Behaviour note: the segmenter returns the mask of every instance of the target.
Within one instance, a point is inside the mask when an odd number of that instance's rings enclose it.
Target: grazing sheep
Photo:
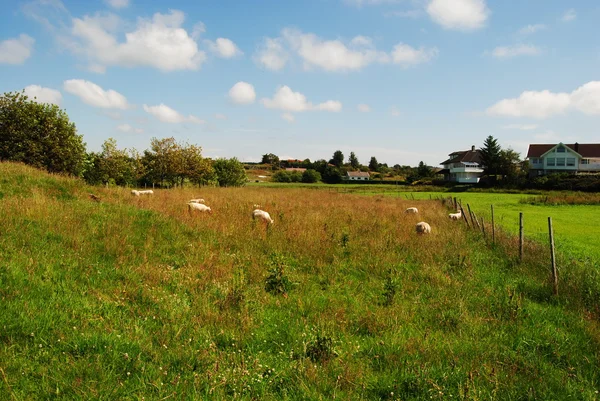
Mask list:
[[[154,194],[153,190],[133,190],[132,189],[131,194],[135,196],[145,195],[149,195]]]
[[[410,207],[405,210],[405,213],[410,214],[418,214],[418,209],[415,207]]]
[[[449,218],[453,220],[459,220],[462,216],[462,214],[460,210],[456,213],[451,213],[449,214]]]
[[[205,200],[201,198],[196,198],[198,199],[192,199],[187,203],[198,203],[205,204]]]
[[[194,210],[200,211],[201,212],[205,212],[212,213],[212,209],[209,207],[201,203],[200,203],[191,202],[187,204],[188,206],[188,210],[190,213]]]
[[[257,218],[262,219],[265,223],[269,224],[273,224],[275,222],[274,221],[270,216],[268,212],[259,209],[255,209],[252,213],[253,220]]]
[[[417,234],[426,234],[431,233],[431,228],[429,224],[425,222],[420,222],[416,224],[416,230]]]

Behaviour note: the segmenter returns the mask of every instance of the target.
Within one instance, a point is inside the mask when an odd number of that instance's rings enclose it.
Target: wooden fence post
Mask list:
[[[494,207],[495,206],[491,205],[491,215],[492,233],[492,244],[495,244],[495,232],[494,211]]]
[[[519,262],[522,262],[523,258],[523,251],[524,240],[523,219],[523,214],[521,211],[519,214]]]
[[[476,224],[480,231],[482,230],[478,219],[475,213],[473,211],[472,213],[472,217],[475,221]]]
[[[551,258],[551,267],[552,271],[553,289],[554,295],[558,295],[558,280],[556,266],[555,253],[554,238],[553,233],[552,218],[548,216],[549,238],[550,242]]]
[[[469,215],[471,220],[471,224],[474,229],[475,225],[475,224],[473,220],[473,215],[469,204],[467,202],[467,206],[469,213]]]
[[[468,228],[469,226],[468,220],[465,214],[464,210],[461,203],[460,205],[459,203],[461,214]]]
[[[485,227],[484,217],[482,215],[481,220],[481,224],[482,230],[484,237],[485,238],[486,238],[486,234]]]

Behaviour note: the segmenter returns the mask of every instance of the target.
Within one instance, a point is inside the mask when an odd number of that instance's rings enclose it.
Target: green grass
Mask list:
[[[402,212],[414,202],[401,198],[359,196],[298,188],[210,188],[160,191],[150,198],[133,198],[126,189],[90,188],[75,180],[50,175],[19,165],[0,163],[2,181],[0,205],[0,398],[9,400],[50,399],[322,399],[443,400],[598,399],[600,376],[600,275],[588,265],[559,255],[564,270],[559,297],[551,296],[545,250],[530,243],[523,264],[515,263],[512,238],[500,236],[496,247],[447,217],[447,211],[437,201],[419,201],[420,216],[407,216]],[[213,215],[188,215],[184,202],[201,195],[214,210]],[[269,229],[249,218],[253,203],[261,203],[276,221]],[[419,237],[414,232],[414,224],[422,218],[433,226],[432,235]],[[88,191],[103,198],[99,204],[87,198]]]

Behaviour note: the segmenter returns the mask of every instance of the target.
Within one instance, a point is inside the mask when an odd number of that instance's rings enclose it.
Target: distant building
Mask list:
[[[286,168],[285,171],[289,171],[293,172],[295,171],[303,173],[305,170],[306,172],[306,168]]]
[[[350,181],[367,181],[371,178],[369,172],[353,171],[348,171],[347,174],[346,179]]]
[[[463,183],[478,183],[484,171],[482,163],[481,152],[472,145],[471,150],[461,151],[456,151],[450,154],[448,159],[441,163],[445,167],[436,174],[443,174],[445,181]]]
[[[530,144],[527,156],[529,162],[529,173],[531,177],[559,172],[567,172],[575,174],[585,172],[600,172],[600,144],[567,144],[560,143],[556,144]]]

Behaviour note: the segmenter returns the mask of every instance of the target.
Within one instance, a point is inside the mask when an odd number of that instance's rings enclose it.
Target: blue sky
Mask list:
[[[59,104],[76,124],[90,150],[99,150],[103,141],[113,136],[121,148],[148,149],[152,137],[172,137],[202,146],[207,157],[236,157],[245,161],[258,161],[263,153],[274,153],[283,158],[329,159],[338,148],[347,156],[352,150],[365,165],[373,155],[382,163],[415,165],[421,160],[436,167],[450,152],[481,145],[486,136],[495,135],[504,147],[511,147],[525,156],[528,143],[600,142],[600,4],[595,0],[288,0],[171,0],[106,0],[88,1],[32,0],[3,0],[0,16],[0,91],[23,91],[41,100]]]

